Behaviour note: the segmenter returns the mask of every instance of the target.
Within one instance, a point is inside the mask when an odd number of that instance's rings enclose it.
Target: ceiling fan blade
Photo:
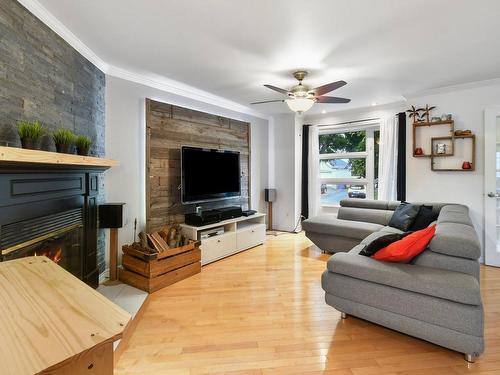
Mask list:
[[[347,82],[340,80],[342,81],[333,82],[310,90],[310,92],[314,93],[316,96],[320,96],[337,89],[347,84]]]
[[[286,101],[282,99],[280,100],[272,100],[262,101],[249,103],[252,105],[257,104],[261,104],[275,102],[282,102]]]
[[[290,93],[286,90],[272,85],[265,84],[264,86],[272,90],[283,94],[287,95]]]
[[[351,99],[336,97],[322,96],[318,96],[320,97],[316,97],[317,104],[318,103],[348,103],[352,100]]]

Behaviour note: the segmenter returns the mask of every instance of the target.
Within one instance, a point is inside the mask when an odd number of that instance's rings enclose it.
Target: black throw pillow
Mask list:
[[[403,233],[391,233],[377,238],[364,247],[365,248],[359,252],[359,255],[367,256],[370,257],[380,250],[386,247],[392,243],[398,241],[406,236],[412,232],[405,232]]]
[[[399,229],[405,232],[412,226],[419,211],[420,205],[414,205],[410,203],[406,202],[402,202],[395,210],[388,225],[395,228]]]
[[[429,206],[421,205],[418,214],[409,230],[415,231],[420,230],[427,228],[432,222],[438,219],[438,214],[433,212],[433,207]]]

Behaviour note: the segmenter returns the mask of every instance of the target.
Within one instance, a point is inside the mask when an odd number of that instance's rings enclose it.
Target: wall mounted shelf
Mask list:
[[[465,135],[461,136],[456,136],[450,137],[454,144],[454,151],[453,155],[431,155],[431,171],[442,171],[465,172],[471,172],[475,170],[476,164],[475,153],[476,155],[476,140],[475,135]],[[456,156],[458,160],[448,161],[444,165],[439,161],[449,156]],[[471,165],[471,169],[463,169],[461,164],[465,161],[469,161]],[[462,141],[464,142],[459,148],[455,147],[456,143]],[[468,147],[465,142],[471,142]],[[454,167],[450,167],[451,164]]]
[[[453,137],[454,131],[454,120],[444,120],[446,121],[422,122],[417,122],[412,124],[413,130],[413,148],[412,152],[414,157],[430,157],[433,152],[432,138],[445,137]],[[434,130],[434,126],[448,126],[450,129],[440,130]],[[416,155],[414,151],[418,148],[422,148],[425,154],[421,155]]]
[[[0,165],[18,165],[57,166],[73,166],[77,168],[106,169],[118,165],[118,162],[114,160],[89,156],[84,156],[37,150],[24,149],[20,148],[0,146]]]

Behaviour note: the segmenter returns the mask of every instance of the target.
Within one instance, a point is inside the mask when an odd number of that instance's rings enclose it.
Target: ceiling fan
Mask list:
[[[303,79],[307,76],[308,72],[301,70],[293,73],[293,76],[299,81],[298,85],[293,86],[289,91],[272,85],[265,84],[264,86],[279,93],[286,95],[287,99],[271,100],[250,103],[251,105],[275,102],[286,102],[290,109],[295,112],[302,113],[310,109],[314,103],[349,103],[350,99],[337,97],[323,96],[327,93],[342,87],[347,84],[345,81],[338,81],[323,85],[317,88],[311,89],[307,86],[302,84]]]

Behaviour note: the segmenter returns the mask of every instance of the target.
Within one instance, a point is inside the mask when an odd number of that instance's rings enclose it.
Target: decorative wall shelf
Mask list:
[[[414,157],[430,157],[433,152],[432,146],[431,135],[426,139],[429,141],[426,145],[419,141],[419,133],[423,133],[423,128],[430,128],[434,126],[448,126],[450,127],[449,131],[443,133],[435,134],[435,138],[441,136],[453,137],[454,131],[454,120],[444,120],[446,121],[424,122],[419,122],[413,123],[413,148],[412,152]],[[416,155],[415,152],[416,148],[421,148],[425,151],[423,155]]]
[[[443,120],[445,121],[417,122],[413,122],[413,156],[419,158],[431,158],[431,171],[454,171],[467,172],[474,171],[476,162],[475,156],[476,152],[475,147],[475,135],[467,135],[455,136],[455,125],[454,120]],[[443,143],[447,146],[446,153],[437,155],[436,148],[437,143]],[[468,169],[462,169],[462,163],[466,161],[470,162],[472,168]],[[416,148],[421,148],[424,153],[419,155],[415,154]],[[433,129],[434,126],[446,126],[450,129]],[[466,144],[467,140],[470,142],[470,146]],[[464,141],[463,145],[460,141]]]
[[[0,146],[0,165],[32,165],[45,166],[72,166],[80,168],[106,169],[118,165],[117,161],[109,159],[87,156],[83,156],[71,154],[67,154],[45,151],[24,149],[20,148]]]
[[[476,142],[475,135],[466,135],[449,137],[454,144],[458,141],[465,141],[470,140],[470,153],[467,159],[463,158],[465,160],[458,160],[456,167],[451,168],[449,167],[439,167],[439,159],[445,157],[456,156],[456,148],[454,145],[454,153],[450,155],[443,155],[433,154],[431,157],[431,171],[443,171],[466,172],[470,172],[475,170],[476,164],[475,153],[476,155]],[[470,169],[463,169],[461,163],[464,161],[468,161],[472,164]],[[468,147],[464,144],[462,148],[464,150]]]

